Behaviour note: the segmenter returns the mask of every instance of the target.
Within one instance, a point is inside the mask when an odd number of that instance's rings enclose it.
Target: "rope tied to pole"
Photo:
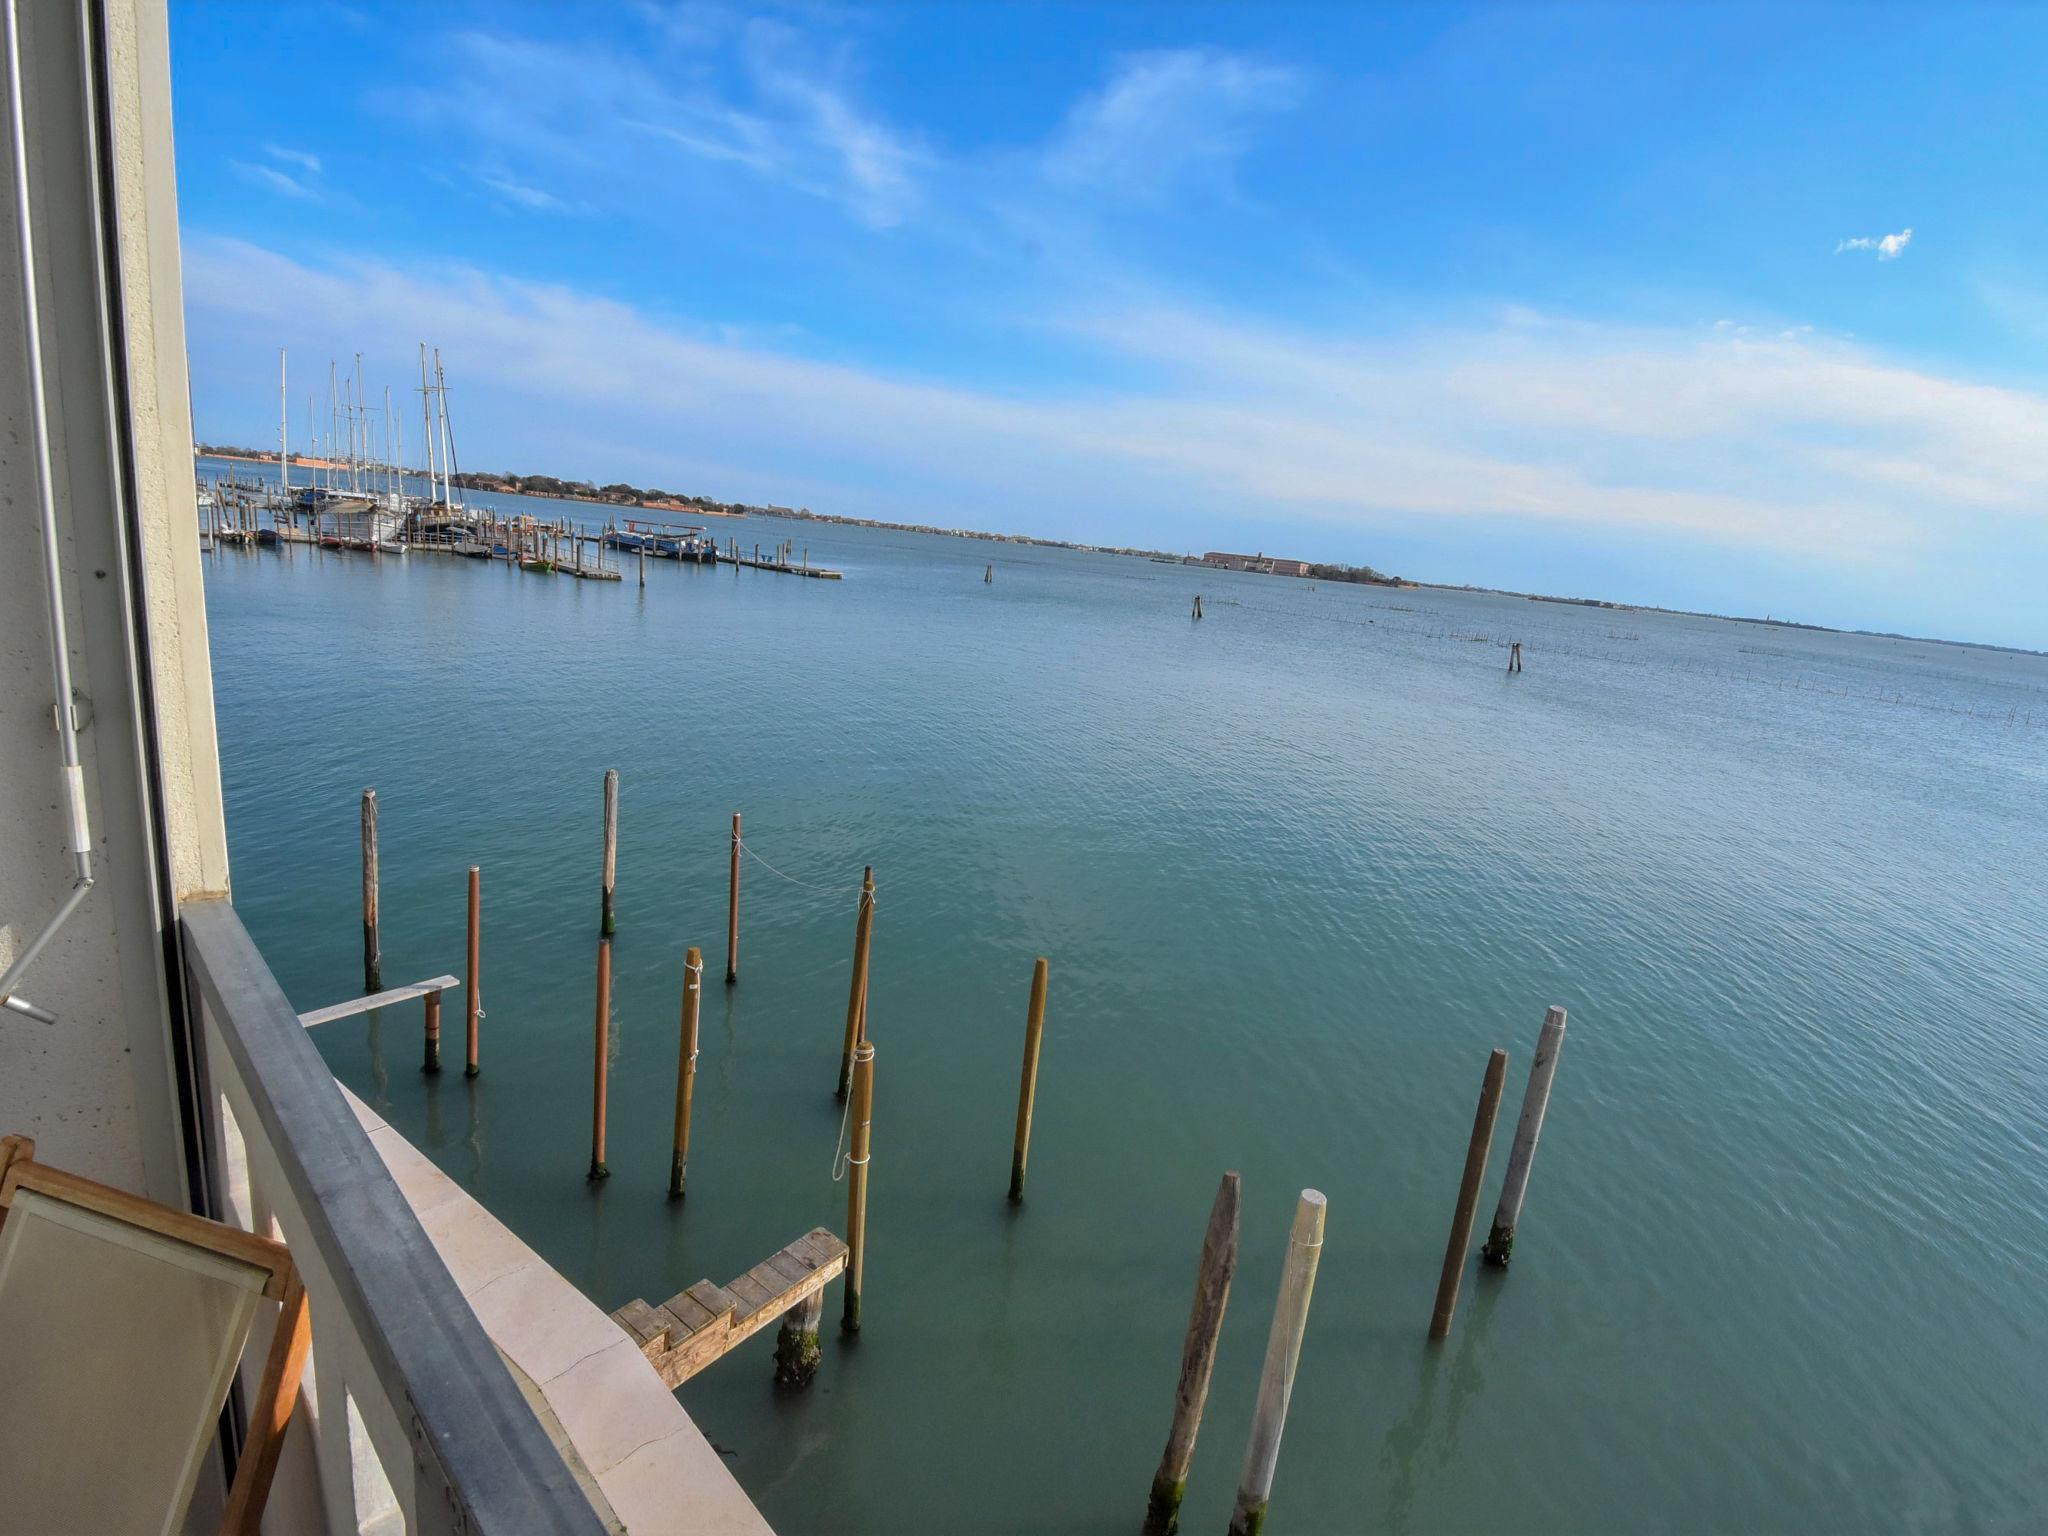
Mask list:
[[[846,1135],[850,1119],[852,1096],[849,1092],[842,1113],[842,1120],[832,1159],[832,1182],[842,1181],[848,1168],[856,1164],[865,1165],[871,1160],[872,1153],[860,1159],[853,1159],[846,1144]],[[856,1064],[873,1059],[874,1048],[871,1042],[863,1038],[857,1046],[854,1057]],[[863,1120],[862,1129],[871,1125],[871,1120]]]
[[[818,884],[798,879],[781,870],[756,852],[748,841],[743,838],[736,840],[740,851],[780,878],[801,888],[829,894],[839,888],[835,886]],[[857,891],[857,903],[860,895]]]

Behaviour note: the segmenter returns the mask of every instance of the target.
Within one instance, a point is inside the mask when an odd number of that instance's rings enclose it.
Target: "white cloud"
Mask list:
[[[1901,255],[1912,240],[1914,231],[1910,226],[1899,232],[1875,237],[1852,237],[1841,240],[1836,247],[1836,254],[1852,251],[1874,251],[1881,262],[1895,259]]]
[[[231,166],[240,177],[256,185],[284,196],[303,201],[318,201],[320,195],[309,185],[273,167],[242,161],[231,161]]]
[[[649,152],[744,169],[761,178],[837,205],[863,224],[884,229],[899,225],[919,199],[919,172],[927,158],[914,141],[860,105],[842,69],[821,68],[817,49],[783,26],[756,21],[745,28],[733,60],[714,69],[700,42],[681,60],[659,60],[596,48],[527,41],[504,34],[464,33],[454,40],[449,74],[436,93],[407,97],[410,109],[433,120],[438,130],[482,146],[480,157],[555,169],[592,188],[613,177],[618,198],[637,202],[665,168],[645,158]]]
[[[475,173],[477,182],[506,203],[529,211],[552,213],[567,213],[575,211],[566,201],[543,189],[526,184],[502,172],[483,170]]]
[[[1149,199],[1158,197],[1192,177],[1222,174],[1248,146],[1257,118],[1294,106],[1303,84],[1295,70],[1202,48],[1146,52],[1125,58],[1104,88],[1076,103],[1044,157],[1044,172],[1055,182],[1085,185]]]
[[[274,159],[289,165],[295,166],[309,175],[318,176],[322,170],[322,160],[315,154],[295,148],[270,143],[265,145],[265,152]]]
[[[838,509],[1026,525],[1045,504],[1183,509],[1238,518],[1384,527],[1388,520],[1486,517],[1544,525],[1676,533],[1737,548],[1798,552],[1843,561],[1891,560],[1954,535],[1966,522],[2041,535],[2048,501],[2048,396],[1931,374],[1843,343],[1809,337],[1621,327],[1514,313],[1411,336],[1307,337],[1172,308],[1069,321],[1062,332],[1081,355],[1074,377],[1155,375],[1153,385],[965,386],[810,358],[679,326],[586,293],[446,265],[407,270],[348,258],[311,266],[245,243],[194,238],[187,246],[187,303],[210,346],[238,351],[277,344],[386,356],[401,374],[417,336],[432,335],[471,384],[464,442],[473,462],[512,465],[542,418],[552,433],[617,444],[610,473],[675,481],[711,459],[747,477],[725,494],[783,500],[793,480],[850,488]]]

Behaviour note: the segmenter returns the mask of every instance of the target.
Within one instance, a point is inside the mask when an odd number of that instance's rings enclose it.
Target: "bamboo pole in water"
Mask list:
[[[377,791],[367,787],[361,795],[362,920],[365,994],[381,992],[381,958],[379,936],[379,887],[378,808]]]
[[[681,1010],[679,1055],[669,1195],[680,1199],[685,1193],[694,1083],[698,1045],[703,963],[700,950],[693,945],[686,953],[686,972]]]
[[[1494,1049],[1490,1055],[1475,1116],[1429,1332],[1431,1339],[1447,1338],[1452,1325],[1494,1127],[1500,1101],[1508,1057],[1506,1050]]]
[[[858,903],[855,945],[841,1064],[836,1096],[843,1101],[849,1092],[855,1051],[864,1033],[869,971],[869,956],[875,893],[872,866],[866,866]]]
[[[1198,1264],[1195,1292],[1185,1339],[1169,1437],[1151,1488],[1143,1530],[1145,1536],[1174,1536],[1212,1375],[1216,1351],[1238,1255],[1241,1194],[1240,1174],[1233,1171],[1224,1173],[1212,1207]]]
[[[471,866],[468,872],[468,901],[465,998],[466,1026],[466,1076],[475,1077],[479,1071],[480,969],[480,866]]]
[[[1255,1414],[1229,1531],[1231,1536],[1257,1536],[1264,1526],[1284,1425],[1298,1362],[1325,1229],[1326,1198],[1318,1191],[1306,1188],[1299,1196],[1262,1372]]]
[[[595,1040],[592,1147],[588,1179],[596,1180],[609,1176],[606,1161],[606,1128],[610,1027],[611,941],[601,939],[598,950],[594,1036]]]
[[[847,1160],[848,1204],[847,1239],[849,1251],[845,1276],[842,1328],[845,1333],[856,1333],[860,1330],[865,1252],[865,1227],[867,1210],[875,1047],[872,1041],[864,1038],[857,1048],[850,1101],[851,1145]]]
[[[1566,1031],[1567,1015],[1565,1008],[1552,1006],[1547,1011],[1532,1062],[1525,1095],[1503,1182],[1500,1199],[1481,1260],[1502,1269],[1509,1267],[1518,1223]]]
[[[606,770],[603,779],[603,872],[601,902],[601,935],[609,937],[615,933],[614,901],[618,818],[619,780],[617,770]]]
[[[1035,961],[1027,1014],[1027,1023],[1008,1197],[1013,1202],[1021,1202],[1024,1193],[1032,1118],[1035,1104],[1035,1088],[1043,1030],[1049,967],[1047,958],[1042,956]]]
[[[741,813],[735,811],[732,818],[729,887],[728,956],[725,981],[728,985],[735,984],[738,978],[740,874],[742,842],[741,835]]]

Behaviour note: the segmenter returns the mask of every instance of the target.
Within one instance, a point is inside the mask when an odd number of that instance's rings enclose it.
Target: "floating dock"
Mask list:
[[[843,579],[843,573],[830,569],[736,556],[721,552],[715,556],[717,563],[735,566],[801,576],[815,579],[836,580]]]

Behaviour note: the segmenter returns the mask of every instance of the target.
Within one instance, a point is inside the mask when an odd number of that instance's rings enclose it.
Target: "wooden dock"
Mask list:
[[[717,563],[818,579],[835,580],[843,579],[843,573],[826,568],[736,556],[720,551],[715,557]]]
[[[724,1287],[702,1279],[656,1308],[637,1298],[610,1314],[633,1339],[671,1390],[814,1294],[845,1271],[849,1250],[846,1243],[826,1229],[816,1228]]]

